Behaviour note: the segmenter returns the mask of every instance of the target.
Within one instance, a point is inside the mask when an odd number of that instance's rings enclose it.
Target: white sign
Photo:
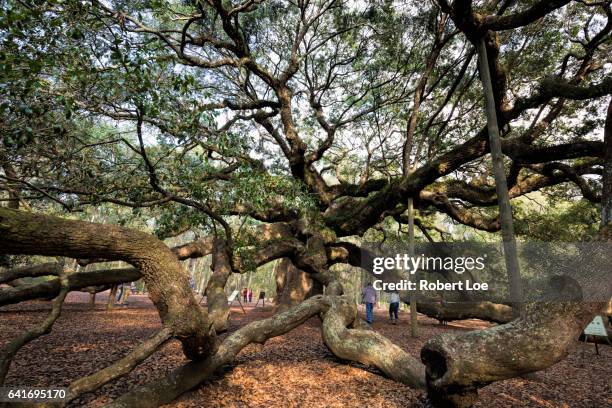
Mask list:
[[[234,290],[230,296],[229,295],[228,302],[230,303],[234,301],[239,293],[239,290]]]
[[[598,314],[593,320],[584,330],[585,335],[589,335],[598,336],[608,337],[608,336],[602,317]]]

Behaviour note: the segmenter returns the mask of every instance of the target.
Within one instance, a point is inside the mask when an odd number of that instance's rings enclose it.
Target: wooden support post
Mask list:
[[[494,99],[493,88],[490,73],[484,36],[478,44],[479,67],[486,105],[487,124],[489,137],[491,154],[499,209],[505,260],[509,282],[509,291],[515,317],[525,314],[523,291],[518,260],[516,241],[513,226],[512,211],[505,172],[496,110],[496,103]]]
[[[410,303],[411,331],[411,337],[418,337],[417,303],[417,297],[418,295],[416,289],[409,292],[409,298]],[[408,202],[409,230],[409,253],[410,257],[415,257],[415,246],[414,223],[414,216],[413,199],[409,197]],[[416,277],[416,273],[410,277],[410,280],[414,280]]]

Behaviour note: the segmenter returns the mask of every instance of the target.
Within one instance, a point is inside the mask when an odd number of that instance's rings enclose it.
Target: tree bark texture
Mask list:
[[[276,266],[274,271],[276,278],[276,308],[277,312],[282,312],[295,305],[316,294],[322,293],[322,285],[318,282],[310,277],[309,274],[302,270],[297,268],[289,258],[282,258]]]
[[[229,326],[229,318],[230,310],[227,296],[225,292],[225,286],[228,279],[232,273],[232,267],[230,261],[230,256],[225,241],[221,239],[215,239],[214,244],[212,263],[212,274],[208,282],[205,293],[207,297],[207,306],[210,319],[216,332],[219,333],[227,330]]]
[[[0,208],[0,252],[8,254],[44,255],[49,256],[67,256],[75,258],[102,258],[110,260],[122,260],[132,265],[140,271],[148,289],[150,298],[156,307],[165,326],[171,328],[175,336],[181,339],[186,356],[193,359],[206,358],[214,349],[216,340],[206,314],[195,299],[190,289],[188,276],[170,249],[162,242],[153,236],[145,233],[115,226],[63,219],[57,217],[32,214],[6,208]]]
[[[525,316],[503,325],[461,334],[446,333],[427,341],[421,350],[421,359],[425,363],[428,394],[435,405],[445,407],[470,407],[477,399],[478,388],[493,382],[541,370],[561,361],[575,344],[585,326],[592,320],[594,316],[607,306],[608,301],[594,302],[573,301],[562,299],[529,303]],[[586,258],[584,267],[590,274],[590,278],[582,287],[583,294],[588,292],[593,299],[609,299],[612,294],[610,279],[610,267],[602,267],[601,258],[609,253],[609,245],[593,246],[592,250],[600,252]],[[612,243],[612,226],[608,225],[601,229],[594,241],[602,243]]]
[[[345,297],[333,297],[331,301],[331,307],[322,314],[323,325],[322,330],[323,341],[336,356],[346,360],[355,361],[365,364],[375,366],[390,378],[415,388],[424,388],[425,373],[424,366],[417,360],[385,337],[373,331],[349,328],[357,321],[357,307]]]

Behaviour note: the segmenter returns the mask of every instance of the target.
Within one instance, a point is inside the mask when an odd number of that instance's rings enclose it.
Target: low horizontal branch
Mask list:
[[[31,277],[50,276],[48,275],[58,276],[62,270],[62,266],[58,263],[44,263],[40,264],[16,267],[2,272],[0,272],[0,283],[10,282],[17,279]]]
[[[134,268],[124,268],[120,269],[101,270],[75,273],[67,275],[68,286],[67,287],[69,291],[79,290],[88,287],[118,284],[135,281],[141,278],[141,272]],[[3,306],[28,300],[41,299],[50,299],[57,296],[60,292],[61,287],[59,278],[51,278],[51,279],[41,282],[13,287],[0,290],[0,306]]]

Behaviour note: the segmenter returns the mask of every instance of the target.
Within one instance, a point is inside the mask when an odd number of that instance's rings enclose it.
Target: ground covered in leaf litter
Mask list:
[[[318,320],[314,318],[284,336],[271,339],[264,345],[251,345],[244,349],[233,365],[197,389],[185,395],[167,407],[344,407],[428,407],[423,393],[385,378],[375,369],[352,363],[347,364],[335,358],[322,343]],[[13,362],[6,385],[33,386],[67,386],[71,381],[105,367],[129,352],[131,348],[157,331],[161,324],[155,309],[145,296],[130,296],[130,305],[117,307],[111,312],[105,312],[106,295],[100,294],[94,309],[87,305],[87,294],[71,293],[61,316],[50,335],[39,338],[21,350]],[[566,360],[530,378],[519,378],[496,383],[483,389],[478,407],[581,407],[588,408],[612,406],[612,347],[600,346],[601,356],[595,355],[594,345],[579,344]],[[178,342],[172,341],[127,376],[73,402],[72,407],[99,407],[134,387],[164,375],[185,361]],[[388,325],[384,310],[378,310],[373,327],[418,358],[421,346],[427,338],[448,331],[470,330],[487,327],[486,323],[475,320],[456,322],[441,326],[437,321],[421,316],[419,339],[410,338],[407,312],[402,312],[400,325]],[[28,302],[23,304],[0,308],[0,347],[29,327],[43,320],[48,312],[48,302]],[[245,316],[238,307],[232,309],[232,330],[251,321],[271,316],[271,307],[248,308]]]

